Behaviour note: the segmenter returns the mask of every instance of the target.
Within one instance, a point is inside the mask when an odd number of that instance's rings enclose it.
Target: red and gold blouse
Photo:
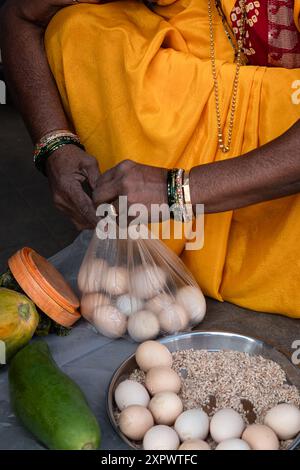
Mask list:
[[[272,0],[246,1],[246,7],[247,17],[245,41],[245,54],[247,55],[249,64],[256,65],[285,67],[286,68],[300,68],[300,33],[296,26],[294,18],[294,0]],[[241,22],[241,0],[237,0],[230,16],[234,34],[239,38]]]

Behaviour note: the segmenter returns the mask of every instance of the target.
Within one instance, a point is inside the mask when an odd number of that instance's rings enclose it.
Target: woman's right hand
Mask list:
[[[88,184],[92,191],[95,189],[97,180],[100,174],[96,159],[78,147],[73,145],[65,145],[53,153],[47,160],[46,168],[50,186],[55,206],[70,218],[78,230],[89,229],[93,229],[96,225],[97,221],[95,208],[91,199],[88,194],[84,191],[83,184]]]

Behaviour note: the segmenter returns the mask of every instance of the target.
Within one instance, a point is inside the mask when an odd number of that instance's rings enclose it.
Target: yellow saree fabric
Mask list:
[[[81,4],[63,9],[54,17],[47,30],[45,41],[49,62],[58,86],[65,109],[88,151],[97,158],[102,172],[127,157],[154,166],[191,168],[196,165],[241,155],[281,135],[300,118],[300,106],[292,102],[293,82],[300,78],[300,70],[249,66],[242,67],[238,95],[238,103],[232,148],[229,154],[224,155],[217,148],[216,116],[209,50],[207,0],[178,0],[168,5],[169,1],[162,0],[153,12],[140,3],[128,0],[100,5]],[[183,241],[173,246],[191,270],[205,293],[219,300],[227,300],[242,306],[261,311],[279,313],[300,318],[300,196],[296,195],[230,212],[205,216],[205,247],[198,251],[183,251]],[[223,115],[229,111],[235,68],[232,49],[226,37],[221,21],[216,15],[216,43],[219,83]],[[224,9],[229,16],[234,0],[223,0]],[[295,2],[295,18],[299,18],[300,0]]]

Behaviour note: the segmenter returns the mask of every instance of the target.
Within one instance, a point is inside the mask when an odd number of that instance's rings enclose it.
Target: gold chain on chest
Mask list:
[[[224,25],[225,32],[235,51],[236,65],[236,70],[232,90],[232,94],[228,129],[227,144],[226,139],[223,135],[220,100],[216,61],[215,43],[214,24],[214,11],[213,0],[208,0],[209,33],[210,39],[210,55],[212,71],[215,99],[216,116],[217,120],[218,146],[223,153],[229,152],[231,146],[235,116],[236,112],[238,88],[239,83],[240,69],[244,62],[243,49],[245,35],[246,15],[246,0],[242,0],[241,3],[242,17],[239,37],[237,41],[237,47],[235,48],[232,36],[229,30],[225,16],[220,5],[220,1],[215,0],[215,5]]]

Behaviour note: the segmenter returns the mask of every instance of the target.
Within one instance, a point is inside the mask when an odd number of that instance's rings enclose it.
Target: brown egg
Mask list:
[[[194,286],[185,286],[178,290],[176,297],[176,301],[184,308],[188,315],[190,323],[193,325],[200,323],[203,319],[205,315],[206,311],[206,301],[204,296],[199,288]]]
[[[149,311],[145,310],[141,310],[141,311],[134,313],[129,316],[128,323],[128,332],[130,336],[134,341],[138,342],[142,342],[146,340],[155,338],[159,335],[160,327],[159,322],[155,314]]]
[[[186,312],[183,307],[176,303],[172,303],[162,309],[158,315],[158,317],[162,331],[167,333],[172,334],[186,329],[188,325],[188,316]]]
[[[165,286],[166,282],[166,273],[158,266],[139,266],[132,274],[131,282],[133,293],[136,297],[144,299],[148,299],[154,296],[162,291]]]
[[[172,355],[166,346],[157,341],[150,340],[144,342],[139,345],[136,351],[135,355],[136,361],[140,369],[146,372],[153,367],[164,366],[171,367],[173,362]]]
[[[165,293],[161,293],[163,294],[159,294],[151,299],[147,301],[145,308],[151,311],[156,314],[159,314],[164,307],[167,307],[174,302],[174,299],[169,295]]]
[[[127,317],[116,309],[116,308],[110,305],[104,305],[97,308],[94,312],[91,322],[99,332],[106,336],[110,338],[118,338],[122,336],[126,333],[127,325]]]
[[[88,262],[84,262],[81,267],[78,276],[78,286],[81,292],[86,293],[91,293],[100,291],[103,284],[103,280],[106,279],[108,268],[106,261],[100,258],[94,258]]]
[[[149,408],[154,418],[156,424],[173,425],[177,417],[182,413],[183,409],[183,405],[181,400],[176,393],[172,392],[161,392],[154,395],[149,404]]]
[[[257,424],[252,424],[247,427],[242,435],[242,439],[248,443],[252,450],[279,450],[279,442],[277,437],[275,433],[272,429],[265,425]]]
[[[137,441],[142,439],[148,430],[153,427],[154,423],[153,417],[150,411],[146,408],[142,406],[138,405],[131,405],[123,410],[120,414],[119,419],[119,426],[122,433],[130,439]]]
[[[169,367],[163,366],[154,367],[149,370],[146,375],[145,384],[151,395],[154,395],[161,392],[170,392],[179,393],[181,386],[181,379],[175,371]]]
[[[128,285],[129,281],[128,272],[126,268],[120,266],[118,267],[109,267],[106,275],[106,279],[104,281],[102,286],[104,291],[109,294],[115,296],[125,294],[128,290]]]
[[[92,318],[93,314],[97,307],[104,305],[109,305],[110,302],[108,297],[106,295],[99,293],[88,293],[90,294],[85,294],[82,296],[80,309],[81,311],[82,316],[88,320]]]
[[[203,440],[197,439],[192,439],[184,442],[180,445],[179,450],[211,450],[211,449],[208,443]]]

